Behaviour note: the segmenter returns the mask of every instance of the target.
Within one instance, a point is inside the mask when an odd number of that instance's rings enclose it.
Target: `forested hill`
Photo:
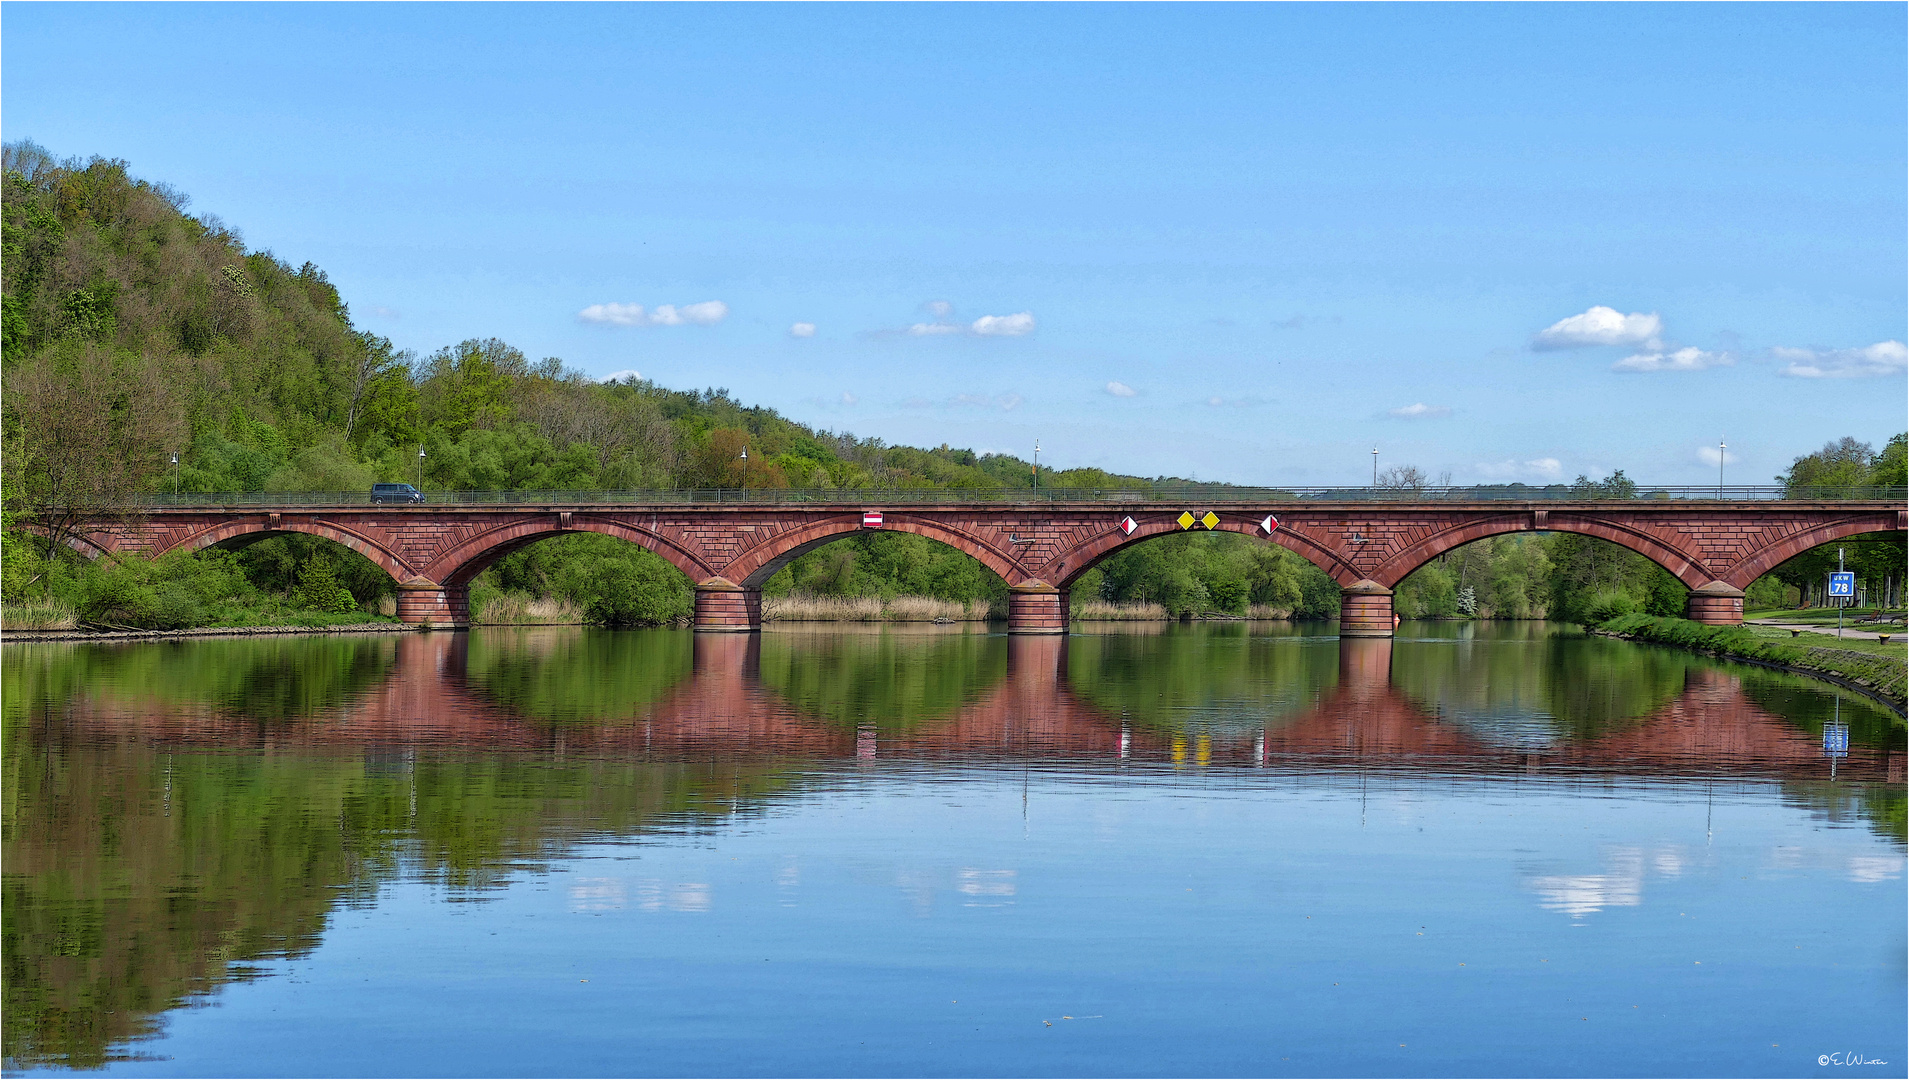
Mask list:
[[[471,340],[419,357],[353,325],[348,306],[320,268],[247,249],[239,232],[211,216],[193,217],[182,192],[132,177],[124,160],[59,161],[30,141],[4,148],[4,357],[7,493],[10,506],[97,505],[149,490],[220,491],[364,490],[375,481],[414,481],[422,446],[426,487],[452,490],[910,487],[997,489],[1031,483],[1031,465],[1017,458],[941,447],[924,450],[816,430],[713,390],[685,393],[638,381],[601,385],[553,357],[535,361],[502,340]],[[1141,486],[1149,481],[1091,470],[1043,471],[1042,485]]]

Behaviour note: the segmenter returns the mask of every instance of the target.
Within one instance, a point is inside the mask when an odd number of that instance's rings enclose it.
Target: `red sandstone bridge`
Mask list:
[[[1344,489],[1313,493],[1228,490],[1214,494],[1044,492],[1043,502],[982,501],[958,492],[759,492],[541,496],[529,493],[491,497],[519,501],[371,506],[360,496],[191,496],[193,502],[227,500],[223,505],[164,506],[85,519],[62,538],[88,555],[236,547],[288,532],[331,539],[365,556],[392,576],[399,590],[398,615],[405,622],[452,627],[469,624],[468,583],[495,560],[528,544],[573,531],[618,536],[657,554],[687,575],[696,590],[694,628],[705,631],[759,630],[761,586],[771,575],[803,552],[869,528],[927,536],[971,555],[1007,581],[1010,632],[1065,633],[1070,586],[1097,562],[1130,545],[1188,529],[1242,533],[1285,546],[1322,569],[1343,588],[1341,636],[1391,636],[1393,588],[1415,569],[1462,544],[1506,533],[1561,530],[1606,539],[1654,560],[1690,588],[1687,616],[1702,623],[1740,623],[1744,588],[1797,553],[1849,536],[1909,529],[1899,491],[1880,499],[1804,500],[1773,498],[1769,489],[1655,489],[1645,499],[1481,499],[1480,488],[1381,493]]]

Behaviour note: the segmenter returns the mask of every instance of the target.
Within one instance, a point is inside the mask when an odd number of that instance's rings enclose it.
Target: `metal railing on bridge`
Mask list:
[[[1141,488],[1060,488],[1040,490],[964,489],[789,489],[625,491],[424,491],[424,506],[502,506],[829,505],[877,508],[914,505],[1155,504],[1175,506],[1328,502],[1419,503],[1704,501],[1881,502],[1905,503],[1909,490],[1903,487],[1789,489],[1781,486],[1636,486],[1635,491],[1615,492],[1600,485],[1554,485],[1539,487],[1512,484],[1402,488],[1348,486],[1263,488],[1210,485],[1160,485]],[[129,508],[343,507],[373,504],[369,491],[348,492],[294,492],[158,493],[139,497]],[[391,509],[418,507],[419,503],[387,502],[374,504]]]

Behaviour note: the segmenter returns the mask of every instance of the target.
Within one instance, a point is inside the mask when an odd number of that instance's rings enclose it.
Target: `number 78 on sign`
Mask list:
[[[1855,597],[1856,576],[1855,572],[1831,572],[1829,576],[1828,597]]]

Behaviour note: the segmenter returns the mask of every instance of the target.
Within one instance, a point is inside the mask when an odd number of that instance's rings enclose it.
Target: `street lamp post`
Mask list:
[[[426,454],[425,448],[421,446],[418,452],[418,474],[417,489],[422,493],[422,470]]]
[[[1033,465],[1032,469],[1033,477],[1033,494],[1038,499],[1038,458],[1040,450],[1038,439],[1034,446]]]
[[[1724,485],[1724,459],[1726,447],[1726,443],[1720,437],[1719,450],[1719,473],[1718,496],[1720,500],[1724,497],[1723,489]]]
[[[179,495],[181,486],[180,473],[180,460],[179,455],[175,452],[170,455],[170,461],[175,473],[175,498]]]
[[[1379,449],[1375,447],[1371,450],[1372,458],[1372,487],[1376,489],[1377,483],[1378,461]]]

